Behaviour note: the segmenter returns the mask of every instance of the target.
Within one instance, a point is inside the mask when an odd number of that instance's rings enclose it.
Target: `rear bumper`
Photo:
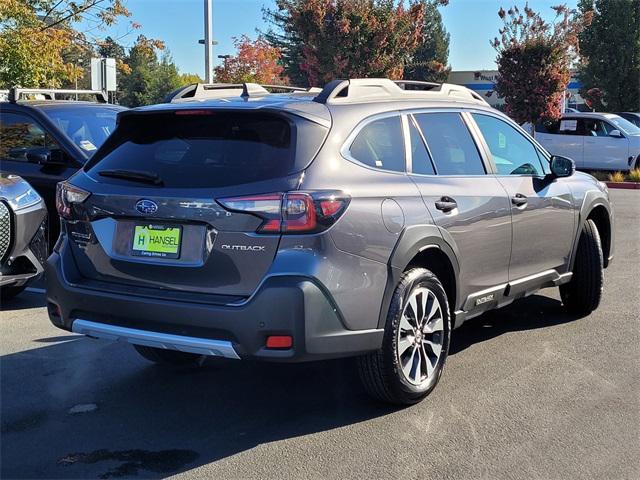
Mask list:
[[[70,331],[132,343],[232,358],[250,358],[275,361],[304,361],[351,356],[378,349],[382,343],[383,330],[347,330],[338,309],[324,289],[315,279],[295,276],[275,276],[266,279],[256,293],[245,303],[238,305],[220,305],[170,300],[137,295],[134,290],[126,294],[91,288],[77,276],[71,255],[65,254],[64,247],[61,254],[54,252],[48,260],[46,267],[47,299],[50,319],[55,326]],[[285,350],[268,349],[264,346],[269,335],[290,335],[293,339],[293,347]]]

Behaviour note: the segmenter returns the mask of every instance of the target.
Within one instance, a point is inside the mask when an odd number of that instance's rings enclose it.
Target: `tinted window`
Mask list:
[[[59,147],[53,139],[43,128],[27,115],[21,114],[3,112],[0,118],[0,157],[7,159],[26,161],[26,153],[31,149],[37,149],[45,147],[53,149]]]
[[[626,113],[620,113],[618,115],[637,127],[640,127],[640,114]],[[640,133],[640,128],[639,128],[637,133]],[[613,122],[617,124],[615,121]]]
[[[47,108],[43,110],[58,127],[80,148],[89,155],[93,155],[97,148],[102,145],[115,128],[117,112],[125,109],[112,107],[96,106],[85,106],[73,108],[66,106],[62,108]]]
[[[542,121],[538,122],[535,126],[535,131],[539,133],[554,134],[559,134],[560,120],[556,121]],[[531,129],[527,129],[528,131]]]
[[[625,133],[632,135],[640,135],[640,129],[637,124],[640,124],[640,119],[636,119],[637,123],[633,123],[632,118],[624,118],[617,116],[607,117],[614,125],[614,129],[618,129],[623,131]]]
[[[413,120],[409,119],[410,136],[411,140],[412,162],[412,173],[433,175],[435,172],[433,165],[428,152],[419,132],[415,125]]]
[[[400,117],[394,116],[372,121],[362,128],[351,145],[349,150],[352,157],[362,163],[372,167],[377,168],[401,172],[405,172],[405,157],[403,136]]]
[[[581,119],[570,118],[566,118],[561,120],[547,120],[541,121],[536,124],[535,131],[541,133],[563,135],[584,135],[584,125]]]
[[[472,114],[491,152],[498,174],[503,175],[542,175],[543,171],[538,154],[533,144],[523,135],[509,124],[495,117],[479,114]]]
[[[414,115],[430,150],[438,175],[484,175],[485,171],[482,161],[475,144],[459,113],[431,113]]]
[[[585,119],[580,122],[583,124],[582,130],[584,135],[589,136],[608,137],[610,131],[616,129],[606,122],[601,120],[593,119]]]
[[[113,135],[96,154],[87,167],[89,172],[97,175],[99,171],[107,169],[143,170],[157,174],[167,187],[219,187],[259,181],[288,175],[295,172],[294,151],[291,126],[285,119],[268,114],[215,113],[204,115],[186,115],[164,114],[124,117]],[[100,177],[102,181],[115,181],[111,180]]]

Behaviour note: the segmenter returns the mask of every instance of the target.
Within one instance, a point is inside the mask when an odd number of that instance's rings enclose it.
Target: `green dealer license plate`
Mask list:
[[[181,233],[182,230],[180,226],[152,225],[146,224],[144,225],[136,225],[132,245],[132,254],[136,256],[142,256],[162,258],[178,258],[180,253]]]

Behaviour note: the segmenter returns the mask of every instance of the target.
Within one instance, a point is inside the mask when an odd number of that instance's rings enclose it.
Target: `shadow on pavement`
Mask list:
[[[353,362],[348,360],[292,365],[226,361],[212,362],[198,370],[169,371],[153,366],[138,357],[130,346],[79,337],[42,338],[41,342],[71,340],[1,357],[2,435],[0,477],[5,478],[55,478],[116,477],[137,475],[158,477],[189,470],[264,444],[350,425],[392,413],[397,409],[371,402],[359,386]],[[506,332],[550,327],[576,319],[564,314],[559,301],[535,295],[504,309],[470,321],[455,332],[450,353],[456,354],[473,344],[493,338]],[[85,413],[69,414],[71,407]]]
[[[167,371],[139,359],[128,345],[80,338],[1,357],[2,433],[0,478],[108,478],[137,475],[158,477],[180,472],[230,456],[262,444],[350,425],[390,413],[396,409],[371,402],[361,389],[351,361],[335,361],[300,365],[268,364],[245,362],[214,362],[198,370]],[[69,409],[78,406],[87,413],[69,414]]]
[[[46,300],[44,294],[26,291],[23,291],[14,298],[0,302],[0,311],[5,312],[42,307],[46,306]]]
[[[529,330],[552,327],[577,320],[582,317],[567,313],[559,300],[540,295],[533,295],[523,299],[517,300],[512,304],[501,309],[490,311],[479,317],[470,320],[454,331],[450,347],[450,355],[456,354],[470,346],[491,339],[508,332]]]

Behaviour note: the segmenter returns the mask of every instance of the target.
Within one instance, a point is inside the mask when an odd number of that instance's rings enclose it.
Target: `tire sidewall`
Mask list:
[[[433,273],[423,268],[415,268],[405,273],[397,286],[388,312],[386,329],[383,344],[383,351],[391,371],[389,376],[394,390],[404,396],[415,396],[417,401],[428,394],[437,384],[442,374],[448,353],[451,334],[451,316],[446,294],[442,285]],[[433,373],[429,379],[420,385],[412,384],[405,378],[397,352],[397,344],[399,336],[399,326],[402,314],[409,298],[414,290],[421,287],[426,288],[433,292],[441,306],[443,317],[443,340],[441,353]]]

